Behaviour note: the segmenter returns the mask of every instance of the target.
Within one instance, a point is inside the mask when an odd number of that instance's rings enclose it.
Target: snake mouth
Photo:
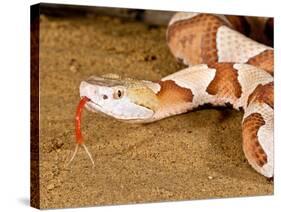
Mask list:
[[[105,113],[102,111],[102,106],[92,100],[92,99],[88,97],[87,96],[88,100],[85,106],[87,106],[85,107],[91,111],[96,112],[101,112]],[[80,97],[83,98],[83,97],[84,96]]]
[[[145,117],[133,117],[116,114],[115,114],[111,111],[106,110],[103,106],[95,102],[90,98],[86,96],[88,99],[87,103],[85,104],[86,110],[87,108],[90,112],[97,113],[98,113],[103,116],[108,117],[115,117],[113,118],[120,120],[118,121],[128,122],[137,123],[139,122],[142,123],[146,121],[143,121],[149,118]],[[85,96],[81,96],[82,99]]]

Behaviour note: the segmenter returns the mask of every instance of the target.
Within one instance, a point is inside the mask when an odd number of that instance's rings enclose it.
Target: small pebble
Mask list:
[[[208,179],[211,180],[214,178],[212,176],[208,176]]]
[[[48,185],[47,186],[47,190],[52,190],[56,187],[55,186],[54,184],[50,184]]]
[[[70,70],[72,73],[76,73],[77,71],[77,70],[76,66],[72,65],[70,66]]]
[[[79,71],[80,67],[80,65],[76,59],[72,58],[69,63],[69,68],[72,73],[77,73],[75,72]]]
[[[55,144],[56,148],[59,149],[64,145],[63,141],[58,139]]]

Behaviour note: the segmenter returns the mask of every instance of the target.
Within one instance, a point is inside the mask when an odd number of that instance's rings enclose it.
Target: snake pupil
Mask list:
[[[117,94],[119,98],[120,98],[122,94],[120,90],[118,90],[118,94]]]

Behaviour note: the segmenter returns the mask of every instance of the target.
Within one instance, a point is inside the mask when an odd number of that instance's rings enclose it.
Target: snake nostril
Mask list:
[[[103,95],[103,98],[104,100],[109,98],[108,97],[107,95]]]

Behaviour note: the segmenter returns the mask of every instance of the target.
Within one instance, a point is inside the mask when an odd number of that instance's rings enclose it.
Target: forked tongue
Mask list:
[[[81,129],[81,118],[83,109],[85,106],[85,104],[90,100],[86,97],[83,97],[79,102],[79,103],[76,110],[75,121],[75,126],[76,142],[76,146],[71,158],[67,164],[67,166],[72,162],[76,155],[78,151],[78,149],[80,145],[84,148],[92,163],[94,166],[94,161],[91,154],[88,149],[84,143],[82,134]]]

